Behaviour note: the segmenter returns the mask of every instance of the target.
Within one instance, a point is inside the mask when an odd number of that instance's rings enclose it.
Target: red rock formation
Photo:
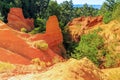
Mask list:
[[[2,47],[3,48],[11,51],[17,53],[22,56],[25,57],[25,58],[30,60],[34,58],[38,58],[37,57],[41,59],[41,60],[45,60],[44,59],[48,61],[51,60],[45,56],[43,52],[42,52],[38,49],[32,47],[28,44],[27,44],[25,40],[24,40],[18,36],[15,36],[17,35],[12,32],[13,31],[7,30],[0,30],[0,37],[1,35],[0,40],[0,47]]]
[[[100,23],[102,23],[102,21],[103,17],[101,16],[93,17],[89,16],[91,17],[81,17],[73,19],[72,21],[67,24],[70,35],[73,41],[78,42],[80,39],[80,35],[82,35],[83,34],[85,30],[89,29],[96,25]]]
[[[31,31],[34,27],[34,20],[32,19],[28,19],[30,18],[25,19],[21,8],[11,8],[9,13],[8,14],[8,19],[7,17],[8,23],[8,25],[12,28],[20,31],[22,29],[20,28],[25,28],[29,31]]]
[[[59,47],[60,44],[62,44],[62,40],[63,40],[60,28],[59,29],[58,22],[56,16],[51,16],[53,17],[50,17],[47,23],[47,24],[51,24],[51,25],[47,25],[47,29],[46,33],[44,34],[29,35],[29,34],[17,31],[11,28],[4,23],[0,21],[0,48],[5,49],[3,50],[0,49],[0,53],[1,57],[2,57],[4,58],[0,58],[1,61],[9,61],[11,63],[25,64],[29,64],[31,60],[35,58],[39,58],[41,62],[42,61],[48,63],[53,64],[54,59],[56,59],[56,57],[59,61],[64,59],[56,53],[56,49],[59,50],[58,53],[61,53],[61,49]],[[46,42],[49,46],[46,50],[42,50],[34,46],[34,42],[35,42],[40,40],[42,40],[46,41]],[[52,25],[51,22],[54,21],[57,23]],[[53,28],[48,28],[49,26]],[[13,59],[18,59],[18,61],[16,60]],[[10,51],[10,53],[8,52],[6,51]],[[52,30],[47,30],[49,29],[50,29]],[[5,53],[2,53],[3,52]]]
[[[25,59],[27,58],[21,56],[17,53],[15,53],[11,51],[0,47],[0,61],[9,62],[15,64],[19,64],[17,63],[22,64],[30,64],[30,63],[29,59]]]
[[[88,16],[90,17],[83,17],[85,16],[77,18],[76,18],[72,20],[72,21],[67,24],[67,26],[77,25],[78,24],[79,25],[80,23],[82,27],[83,25],[87,27],[91,27],[101,22],[102,22],[103,17],[101,16],[94,17]]]
[[[37,34],[30,38],[33,42],[34,41],[42,39],[46,41],[51,49],[55,52],[59,54],[60,55],[62,54],[60,53],[65,53],[65,48],[64,50],[63,45],[62,48],[57,48],[61,45],[62,45],[63,41],[62,33],[60,27],[59,29],[59,24],[56,16],[52,16],[50,17],[49,18],[46,25],[46,30],[45,34]]]

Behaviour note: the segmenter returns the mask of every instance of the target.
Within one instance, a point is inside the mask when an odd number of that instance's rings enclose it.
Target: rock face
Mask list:
[[[61,29],[59,28],[59,24],[57,18],[54,16],[50,18],[47,22],[46,26],[46,30],[45,34],[37,34],[31,37],[30,39],[33,41],[39,40],[42,39],[46,41],[51,49],[55,52],[59,54],[60,56],[62,52],[64,55],[65,51],[65,50],[62,44],[63,40],[63,37],[61,33]]]
[[[101,22],[102,22],[103,17],[101,16],[94,17],[88,16],[90,17],[83,17],[85,16],[73,19],[71,22],[69,22],[67,26],[70,26],[78,24],[79,25],[86,27],[91,27]]]
[[[60,61],[64,59],[59,55],[57,55],[62,53],[62,48],[59,47],[59,45],[61,45],[63,41],[62,34],[58,24],[58,21],[56,16],[51,16],[48,20],[45,34],[40,34],[32,35],[15,30],[7,25],[1,21],[0,22],[0,53],[0,60],[1,61],[9,62],[15,64],[29,64],[33,58],[39,58],[41,62],[42,61],[46,63],[46,66],[49,62],[49,65],[53,64],[54,60],[56,60],[57,57],[59,62]],[[19,18],[14,18],[16,22],[18,20],[19,23]],[[44,43],[42,44],[38,42],[41,42],[42,39]],[[47,47],[44,45],[44,44],[49,45]],[[51,22],[56,22],[53,24],[51,24]],[[38,44],[38,46],[35,46],[35,44]],[[8,19],[9,19],[13,20],[9,17]],[[18,15],[19,16],[23,14]],[[25,18],[20,18],[23,19]],[[16,27],[15,25],[14,27]],[[58,53],[57,51],[58,49]],[[14,11],[14,8],[13,9]]]
[[[99,69],[90,61],[86,58],[84,58],[80,60],[71,59],[65,62],[55,64],[55,65],[47,69],[47,72],[46,70],[39,73],[33,74],[29,74],[17,76],[9,78],[8,80],[24,80],[22,79],[29,80],[59,80],[57,79],[62,80],[108,80],[107,77],[107,75],[106,75]]]
[[[120,65],[120,56],[119,58],[120,54],[120,22],[116,20],[114,20],[110,22],[107,24],[101,22],[101,19],[103,18],[99,17],[101,18],[97,17],[99,18],[95,17],[91,17],[91,20],[89,17],[85,18],[86,17],[83,17],[74,19],[73,20],[72,22],[68,24],[68,29],[70,36],[73,41],[78,42],[80,41],[80,38],[82,35],[91,33],[96,30],[98,31],[98,35],[99,35],[103,38],[104,42],[104,46],[103,44],[102,48],[105,48],[107,54],[101,59],[102,63],[100,66],[100,68],[115,67],[119,67]],[[114,63],[114,66],[112,63],[108,66],[109,65],[105,65],[108,63],[106,62],[110,60],[107,55],[109,54],[111,57],[111,61],[115,62]],[[89,24],[84,24],[88,21],[89,21]],[[114,60],[113,58],[112,56],[114,56]],[[86,20],[87,18],[87,21]],[[86,22],[83,22],[84,21]]]
[[[120,22],[115,20],[111,21],[111,22],[107,24],[103,24],[99,26],[97,26],[93,28],[90,30],[88,31],[92,31],[97,29],[100,28],[101,30],[98,34],[103,37],[104,41],[105,46],[104,44],[104,46],[108,49],[109,53],[113,54],[115,56],[113,61],[115,62],[115,65],[111,66],[114,67],[120,67],[120,56],[119,58],[120,54]]]
[[[12,28],[20,31],[22,27],[23,28],[27,29],[27,31],[31,31],[34,27],[34,20],[29,18],[25,19],[21,8],[11,8],[9,13],[8,14],[8,19],[7,17],[8,23],[7,24]]]
[[[72,21],[67,24],[69,33],[70,35],[72,40],[76,42],[80,41],[79,40],[81,34],[82,35],[84,32],[84,30],[89,29],[94,26],[100,23],[102,23],[103,16],[102,18],[102,16],[92,17],[88,16],[90,17],[81,17],[73,19]]]

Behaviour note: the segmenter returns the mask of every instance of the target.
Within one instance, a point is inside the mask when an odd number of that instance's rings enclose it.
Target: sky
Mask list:
[[[91,4],[102,5],[105,0],[73,0],[73,4],[86,4],[84,3]],[[58,3],[59,4],[63,2],[63,1],[67,1],[65,0],[56,0]],[[70,0],[66,0],[68,1]]]

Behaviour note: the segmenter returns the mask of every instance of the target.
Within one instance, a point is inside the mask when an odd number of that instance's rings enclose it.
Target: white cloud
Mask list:
[[[102,5],[105,0],[73,0],[73,4],[86,4],[84,3],[91,4],[97,4]],[[63,1],[67,1],[66,0],[56,0],[58,3],[62,3]],[[71,0],[67,0],[68,1],[69,1]]]

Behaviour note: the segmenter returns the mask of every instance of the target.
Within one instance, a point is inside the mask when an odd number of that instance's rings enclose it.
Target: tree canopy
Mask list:
[[[5,23],[6,21],[7,15],[9,11],[10,8],[13,7],[19,7],[23,9],[24,15],[26,17],[30,17],[36,19],[38,17],[42,16],[47,8],[50,0],[0,0],[0,10],[1,14],[4,18]]]

